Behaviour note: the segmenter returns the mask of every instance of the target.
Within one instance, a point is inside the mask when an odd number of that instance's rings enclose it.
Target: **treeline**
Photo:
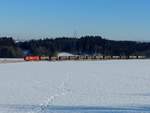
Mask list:
[[[4,37],[6,38],[0,38],[0,57],[7,57],[11,58],[22,57],[26,55],[40,55],[44,56],[49,55],[53,56],[60,52],[68,52],[73,54],[84,55],[112,55],[116,56],[123,55],[140,55],[150,57],[150,43],[146,42],[126,41],[118,41],[103,39],[102,37],[98,36],[83,36],[85,37],[77,38],[71,38],[65,37],[53,39],[46,39],[32,40],[21,42],[16,42],[12,39],[14,38],[10,38]]]
[[[22,51],[18,46],[17,48],[17,45],[13,39],[12,38],[2,37],[0,39],[0,58],[19,58],[23,56]]]

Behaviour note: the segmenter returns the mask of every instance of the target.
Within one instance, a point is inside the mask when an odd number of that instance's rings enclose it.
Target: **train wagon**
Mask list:
[[[137,59],[139,57],[137,56],[129,56],[129,59]]]
[[[68,60],[78,60],[78,56],[68,56]]]
[[[108,60],[112,59],[112,56],[104,56],[104,59],[107,60]]]
[[[59,60],[61,61],[65,60],[69,60],[69,56],[59,56]]]
[[[95,57],[95,60],[103,60],[104,58],[105,57],[100,55],[99,57],[98,55],[93,57]]]
[[[120,59],[129,59],[129,56],[120,56]]]
[[[139,60],[140,59],[145,59],[147,57],[145,56],[137,56]]]
[[[45,60],[49,60],[49,56],[40,56],[40,60],[43,60],[41,61]]]
[[[83,57],[81,54],[79,57],[78,55],[78,60],[85,60],[86,58],[87,57],[83,55]]]
[[[112,59],[116,59],[117,60],[121,58],[120,56],[112,56]]]
[[[51,61],[55,61],[59,60],[59,58],[54,56],[49,56],[49,60]]]

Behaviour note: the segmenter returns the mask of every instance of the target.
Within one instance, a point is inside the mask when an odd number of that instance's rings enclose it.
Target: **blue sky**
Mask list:
[[[33,38],[50,37],[69,36],[73,36],[76,32],[77,36],[88,35],[100,35],[106,38],[118,40],[138,40],[142,41],[146,40],[150,40],[150,31],[149,33],[150,25],[150,0],[0,0],[0,36],[12,36],[16,38]]]

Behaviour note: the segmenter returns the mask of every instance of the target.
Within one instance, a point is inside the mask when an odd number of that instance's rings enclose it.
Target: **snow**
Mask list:
[[[89,106],[109,106],[140,105],[150,105],[150,71],[149,67],[150,63],[150,60],[110,60],[106,61],[73,61],[51,62],[28,62],[5,64],[0,64],[0,104],[6,104],[39,105],[43,104],[78,106],[78,105]]]
[[[59,56],[75,56],[73,54],[64,52],[62,52],[57,55]]]
[[[24,62],[24,59],[20,58],[0,58],[0,64],[11,63]]]

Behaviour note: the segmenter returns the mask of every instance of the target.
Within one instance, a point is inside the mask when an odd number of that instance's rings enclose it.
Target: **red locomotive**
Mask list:
[[[27,61],[40,61],[40,56],[28,56],[24,57],[24,60]]]

